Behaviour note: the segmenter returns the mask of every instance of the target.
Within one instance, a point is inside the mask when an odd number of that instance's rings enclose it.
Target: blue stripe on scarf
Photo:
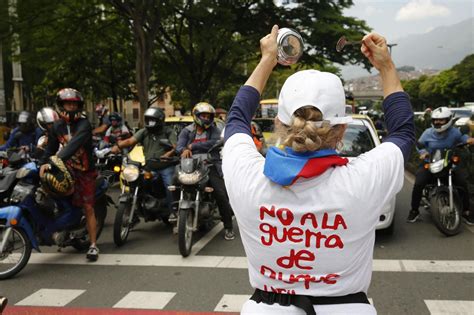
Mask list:
[[[287,147],[283,150],[279,149],[276,147],[272,147],[267,151],[264,169],[264,175],[274,182],[283,186],[287,186],[292,184],[295,178],[300,172],[307,162],[310,159],[323,157],[337,155],[336,151],[332,149],[326,149],[315,151],[311,151],[303,153],[296,152]]]

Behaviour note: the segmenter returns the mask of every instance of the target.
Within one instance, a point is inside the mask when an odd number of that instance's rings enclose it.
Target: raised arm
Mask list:
[[[405,162],[407,162],[413,145],[415,141],[415,134],[413,118],[414,116],[409,97],[403,90],[395,66],[389,53],[385,38],[375,33],[371,33],[364,36],[361,48],[362,53],[366,56],[375,68],[379,71],[381,76],[384,94],[383,108],[385,113],[385,119],[388,131],[388,135],[383,142],[391,142],[398,146],[403,154]]]

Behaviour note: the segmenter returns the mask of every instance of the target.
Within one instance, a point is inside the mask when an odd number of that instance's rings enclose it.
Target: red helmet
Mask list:
[[[95,110],[96,113],[99,118],[104,116],[107,112],[108,111],[108,107],[100,103],[96,105]]]
[[[56,100],[60,115],[62,119],[69,123],[75,121],[76,121],[82,117],[82,113],[84,102],[84,100],[80,92],[74,89],[70,88],[62,88],[57,94]],[[78,104],[78,109],[73,111],[66,111],[63,104],[67,102],[74,102]]]

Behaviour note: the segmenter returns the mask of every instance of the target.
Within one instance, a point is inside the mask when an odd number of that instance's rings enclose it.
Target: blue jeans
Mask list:
[[[168,186],[172,185],[173,184],[173,180],[175,169],[174,165],[170,167],[166,168],[158,171],[158,173],[161,177],[163,181],[163,183],[165,187],[167,204],[170,213],[172,213],[172,205],[174,201],[173,193],[172,192],[168,190]]]

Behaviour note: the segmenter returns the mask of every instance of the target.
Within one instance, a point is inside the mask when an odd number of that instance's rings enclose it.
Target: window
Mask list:
[[[350,157],[356,157],[368,151],[369,151],[375,147],[375,143],[371,135],[370,130],[366,126],[362,125],[353,125],[349,124],[342,140],[343,144],[343,148],[339,152],[341,156]]]

